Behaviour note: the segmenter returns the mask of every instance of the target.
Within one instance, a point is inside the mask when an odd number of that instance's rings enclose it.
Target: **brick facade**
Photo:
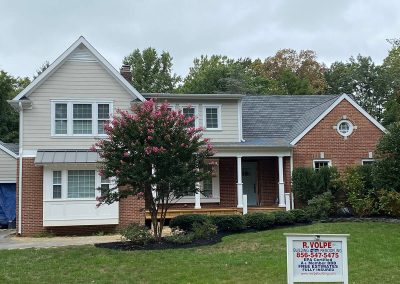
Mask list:
[[[374,152],[376,144],[383,133],[362,114],[347,101],[345,99],[338,105],[299,141],[294,148],[294,167],[313,167],[313,159],[320,159],[322,151],[324,154],[324,158],[332,161],[332,165],[338,168],[342,173],[348,166],[360,164],[362,159],[367,159],[369,152]],[[349,137],[345,139],[333,128],[345,116],[357,127]]]

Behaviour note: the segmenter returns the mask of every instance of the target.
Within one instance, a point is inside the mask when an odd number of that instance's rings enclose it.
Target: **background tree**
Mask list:
[[[353,95],[356,101],[369,113],[377,119],[381,120],[383,115],[384,105],[387,100],[386,80],[383,70],[380,66],[376,66],[370,57],[358,55],[356,58],[351,57],[347,63],[339,62],[333,63],[330,68],[326,70],[325,75],[328,87],[326,92],[329,94],[337,95],[345,93]]]
[[[159,56],[154,48],[149,47],[141,52],[139,49],[136,49],[130,54],[124,58],[123,63],[131,66],[132,74],[132,84],[139,92],[143,92],[158,93],[156,92],[165,93],[172,92],[180,80],[180,77],[172,73],[172,58],[169,53],[164,51]]]
[[[33,75],[33,80],[35,79],[42,73],[50,66],[50,63],[47,61],[46,61],[39,67],[40,68],[36,70],[36,74]]]
[[[101,166],[100,174],[106,178],[116,177],[116,182],[119,192],[112,188],[105,191],[98,202],[109,204],[131,195],[144,196],[146,202],[151,214],[155,238],[160,240],[166,214],[171,205],[185,195],[193,195],[200,190],[195,183],[211,177],[211,169],[205,160],[213,155],[212,148],[207,139],[202,139],[202,130],[198,128],[188,127],[195,117],[187,118],[179,111],[169,111],[167,102],[158,106],[151,100],[137,105],[133,108],[134,115],[124,111],[119,111],[118,115],[112,120],[112,126],[105,127],[108,138],[97,142],[93,149],[97,149],[103,159]],[[159,215],[160,223],[156,222]]]
[[[393,190],[400,193],[400,122],[395,122],[390,126],[388,130],[389,132],[382,137],[379,142],[377,146],[376,153],[378,160],[375,165],[373,172],[375,187],[379,189],[389,190]]]
[[[0,140],[5,142],[16,143],[18,142],[18,136],[19,122],[18,113],[8,104],[7,100],[11,99],[30,83],[29,78],[16,78],[12,76],[1,70],[0,71]]]
[[[315,52],[310,50],[303,50],[298,53],[292,49],[280,49],[274,56],[268,57],[265,60],[261,65],[258,61],[257,69],[261,76],[269,80],[274,82],[273,87],[268,92],[272,94],[289,94],[293,95],[300,94],[323,94],[327,86],[324,75],[325,65],[318,62],[317,57]]]
[[[203,55],[199,58],[194,59],[193,66],[189,68],[189,73],[185,78],[182,85],[177,91],[181,93],[238,93],[245,94],[264,93],[268,84],[267,80],[264,79],[256,74],[252,68],[252,62],[249,58],[235,60],[221,55],[213,55],[210,57]]]

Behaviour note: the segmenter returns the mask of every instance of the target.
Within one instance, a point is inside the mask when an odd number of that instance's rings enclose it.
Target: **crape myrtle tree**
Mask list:
[[[168,209],[182,197],[188,195],[193,195],[201,191],[198,185],[200,181],[210,178],[212,173],[212,167],[207,159],[213,156],[213,148],[207,139],[202,138],[202,128],[193,127],[194,117],[187,117],[180,111],[171,110],[166,102],[158,104],[152,99],[143,103],[134,105],[131,112],[119,110],[109,125],[104,126],[108,138],[97,141],[92,149],[98,152],[102,159],[99,172],[102,177],[115,179],[115,187],[103,190],[102,195],[98,200],[98,205],[116,202],[131,195],[145,199],[146,206],[150,212],[155,237],[159,242]]]

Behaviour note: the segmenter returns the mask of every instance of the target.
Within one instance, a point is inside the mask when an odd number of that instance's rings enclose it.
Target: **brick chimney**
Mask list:
[[[131,66],[129,65],[125,65],[124,63],[120,69],[120,74],[130,83],[132,83],[132,77]]]

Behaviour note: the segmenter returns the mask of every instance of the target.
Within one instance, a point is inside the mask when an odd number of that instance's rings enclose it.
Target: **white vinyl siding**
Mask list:
[[[239,104],[237,100],[213,100],[213,104],[210,104],[210,100],[202,99],[193,99],[192,101],[175,99],[171,99],[167,102],[169,102],[171,109],[182,109],[187,106],[190,105],[195,108],[197,113],[196,116],[198,117],[196,120],[197,125],[205,128],[203,132],[204,134],[203,136],[211,139],[211,143],[214,142],[239,142],[239,136],[238,113]],[[220,129],[206,129],[204,120],[205,108],[211,106],[216,106],[220,108],[220,116],[219,125]]]
[[[24,110],[24,150],[51,149],[81,149],[90,148],[97,138],[92,135],[83,135],[71,137],[67,135],[57,135],[57,137],[52,135],[52,125],[51,102],[64,100],[73,101],[105,102],[103,101],[112,102],[112,106],[110,110],[110,115],[118,108],[128,110],[130,109],[130,103],[134,99],[98,62],[66,61],[45,81],[28,97],[33,103],[32,109]],[[98,121],[93,121],[93,129],[99,129]],[[94,113],[97,110],[92,109]]]
[[[17,161],[15,158],[6,153],[0,149],[0,183],[15,183],[16,181]]]

